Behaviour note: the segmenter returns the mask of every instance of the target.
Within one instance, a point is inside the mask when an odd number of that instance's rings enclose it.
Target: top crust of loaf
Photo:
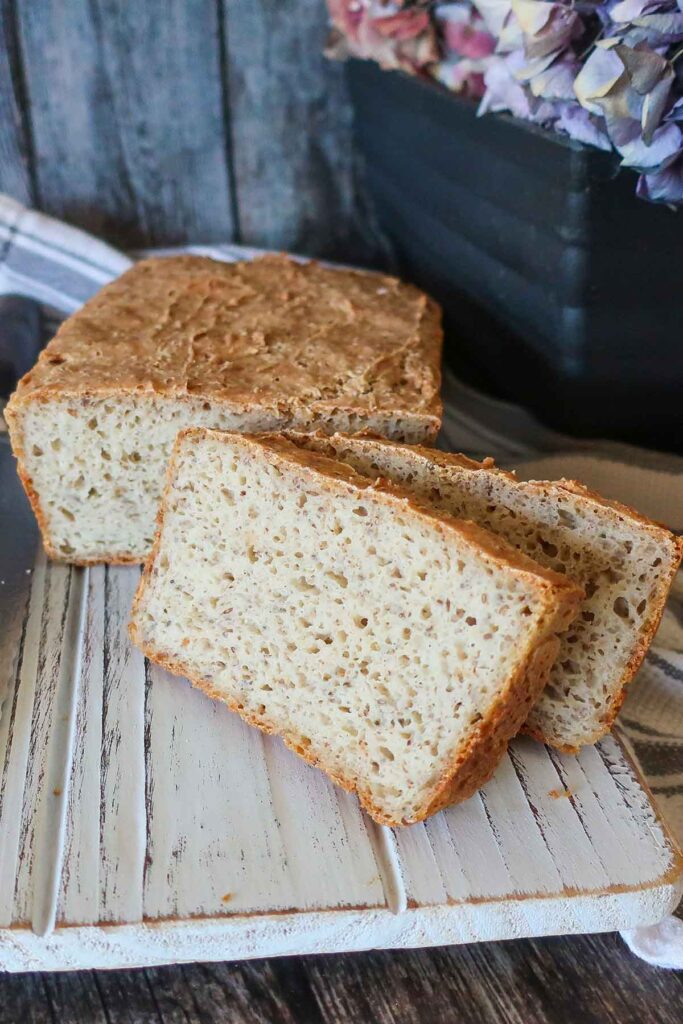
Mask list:
[[[392,277],[366,272],[325,268],[314,262],[301,264],[283,255],[270,255],[255,260],[230,264],[194,255],[143,260],[106,287],[63,324],[34,367],[21,381],[8,407],[10,418],[21,403],[65,395],[81,397],[142,392],[175,396],[197,395],[241,409],[262,408],[285,412],[305,407],[319,415],[339,408],[361,414],[379,412],[400,414],[424,423],[428,439],[436,437],[441,420],[440,381],[441,328],[439,307],[420,291]]]

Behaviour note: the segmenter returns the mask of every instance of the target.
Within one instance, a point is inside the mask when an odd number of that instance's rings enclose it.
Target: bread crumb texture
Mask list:
[[[343,460],[368,477],[382,476],[407,488],[445,514],[472,520],[498,534],[541,565],[566,576],[583,588],[586,594],[574,623],[562,633],[559,653],[544,692],[528,718],[527,729],[540,740],[569,751],[593,742],[608,731],[623,699],[625,685],[635,673],[660,620],[673,577],[681,559],[681,544],[670,532],[625,506],[610,502],[572,482],[518,481],[510,474],[496,469],[490,460],[483,464],[455,455],[387,443],[379,439],[292,437],[299,444]]]
[[[284,256],[269,256],[250,262],[228,264],[201,257],[182,256],[142,261],[103,290],[65,322],[11,398],[7,411],[13,448],[51,555],[69,561],[140,561],[148,551],[170,446],[179,430],[191,424],[246,431],[292,428],[352,432],[369,427],[381,435],[411,442],[434,440],[440,425],[440,312],[422,292],[391,277],[298,263]]]
[[[190,430],[178,439],[155,550],[146,567],[134,608],[130,634],[150,658],[180,672],[264,730],[281,734],[292,748],[358,795],[377,821],[406,824],[430,814],[447,789],[447,801],[467,796],[490,775],[526,711],[525,667],[552,631],[561,601],[552,584],[503,557],[508,547],[494,541],[491,554],[463,529],[423,512],[399,492],[375,486],[344,465],[301,453],[288,444],[273,445],[236,435]],[[452,784],[460,771],[467,776],[467,789]],[[477,762],[478,744],[487,751],[484,762]]]

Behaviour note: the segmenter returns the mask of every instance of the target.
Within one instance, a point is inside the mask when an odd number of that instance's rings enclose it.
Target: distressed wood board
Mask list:
[[[392,830],[372,823],[354,799],[286,749],[278,739],[261,734],[184,682],[149,664],[128,642],[126,624],[140,570],[126,567],[73,568],[49,563],[39,547],[30,515],[15,482],[6,438],[0,437],[0,614],[0,969],[10,971],[117,967],[301,953],[426,946],[549,934],[606,931],[656,922],[675,906],[683,889],[681,857],[618,741],[612,737],[574,757],[556,754],[527,739],[517,739],[491,782],[471,800],[412,828]]]

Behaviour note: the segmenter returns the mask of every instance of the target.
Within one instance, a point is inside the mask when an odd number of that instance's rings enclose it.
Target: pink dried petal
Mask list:
[[[371,24],[381,35],[393,38],[397,41],[407,41],[430,29],[430,20],[427,12],[413,8],[408,8],[391,15],[379,16],[371,19]]]
[[[495,46],[495,40],[488,32],[475,29],[471,24],[448,21],[445,25],[444,37],[447,50],[474,59],[484,57],[493,53]]]

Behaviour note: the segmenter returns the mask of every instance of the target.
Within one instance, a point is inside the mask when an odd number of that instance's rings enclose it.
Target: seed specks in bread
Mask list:
[[[541,565],[567,575],[586,591],[578,616],[562,637],[560,651],[545,689],[524,728],[542,741],[571,753],[609,732],[624,697],[626,684],[634,677],[658,625],[683,549],[683,541],[630,508],[605,499],[572,481],[517,481],[513,475],[495,468],[491,459],[481,464],[461,456],[369,438],[290,436],[297,444],[345,461],[367,477],[382,476],[407,489],[442,513],[472,520],[501,536]]]
[[[65,322],[11,398],[6,413],[20,474],[42,529],[45,545],[52,558],[78,563],[142,561],[149,549],[168,456],[177,432],[190,424],[247,432],[288,428],[354,431],[366,428],[408,442],[431,442],[440,427],[440,314],[437,306],[415,288],[383,275],[302,264],[280,255],[234,264],[188,255],[144,260],[106,287]]]
[[[433,513],[396,487],[359,476],[350,466],[295,447],[289,440],[189,429],[176,442],[155,545],[147,563],[133,609],[131,636],[149,658],[179,673],[265,731],[278,733],[301,756],[325,770],[338,783],[357,792],[368,812],[382,823],[408,824],[471,795],[490,776],[539,693],[557,649],[556,631],[573,619],[582,592],[567,579],[538,566],[484,529]]]

